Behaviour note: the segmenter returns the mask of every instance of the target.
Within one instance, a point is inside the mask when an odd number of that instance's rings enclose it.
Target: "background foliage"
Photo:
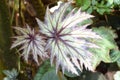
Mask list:
[[[37,30],[38,26],[35,20],[35,17],[37,17],[41,20],[44,20],[45,11],[47,6],[49,5],[49,7],[53,7],[58,4],[57,3],[58,0],[0,0],[0,80],[4,79],[5,80],[51,80],[93,80],[119,80],[120,78],[115,76],[120,76],[119,69],[120,71],[120,50],[119,52],[120,46],[120,0],[73,0],[72,5],[72,6],[68,11],[72,8],[76,7],[80,8],[81,6],[82,11],[85,11],[95,16],[96,17],[91,20],[85,21],[85,23],[91,23],[92,21],[92,25],[87,28],[91,28],[97,33],[103,37],[102,41],[94,41],[101,47],[105,49],[101,50],[95,50],[91,49],[91,52],[95,52],[96,53],[94,59],[93,58],[94,64],[93,62],[94,67],[96,70],[96,72],[92,72],[85,70],[82,72],[79,71],[79,76],[75,75],[76,74],[69,73],[66,71],[64,76],[61,72],[58,72],[58,76],[55,71],[55,67],[49,67],[51,66],[48,60],[43,63],[42,60],[40,66],[38,66],[34,63],[33,59],[30,58],[28,63],[27,65],[19,55],[19,52],[16,50],[10,50],[10,48],[12,41],[11,39],[12,35],[16,35],[16,33],[13,29],[14,26],[24,26],[26,22],[27,23],[31,26]],[[65,2],[69,0],[61,0]],[[16,68],[18,70],[13,69],[13,71],[12,68]],[[8,70],[6,71],[2,72],[4,71],[2,70]],[[17,75],[12,75],[12,74],[16,74]]]

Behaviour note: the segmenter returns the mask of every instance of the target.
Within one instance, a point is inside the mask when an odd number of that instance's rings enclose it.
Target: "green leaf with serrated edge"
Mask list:
[[[88,24],[92,24],[93,23],[92,19],[88,19],[82,22],[77,24],[78,26],[82,26]]]
[[[107,62],[111,62],[111,59],[109,53],[111,49],[115,48],[115,45],[111,43],[107,40],[106,39],[102,39],[101,41],[94,42],[97,44],[99,44],[97,45],[101,48],[99,49],[94,50],[96,49],[90,49],[90,50],[97,55],[95,56],[99,56],[97,57],[102,61]]]
[[[68,80],[62,75],[60,76],[57,75],[55,70],[51,70],[47,72],[46,72],[40,80]],[[62,73],[61,72],[61,74],[62,74]],[[61,76],[61,79],[60,78]]]
[[[35,75],[34,80],[41,80],[42,77],[47,71],[55,69],[53,68],[55,67],[51,67],[50,62],[49,60],[46,60],[40,67],[38,70],[37,74]]]
[[[94,54],[95,52],[95,57],[96,57],[97,55],[98,58],[96,62],[95,60],[96,60],[96,58],[95,59],[94,61],[95,61],[94,63],[93,63],[96,68],[97,64],[99,64],[100,61],[108,62],[106,63],[112,62],[112,57],[111,59],[112,56],[110,54],[110,50],[118,49],[117,48],[117,46],[114,40],[114,38],[116,38],[117,37],[113,30],[109,28],[101,27],[97,28],[93,28],[93,29],[97,34],[101,35],[102,39],[100,40],[92,41],[95,43],[101,48],[99,50],[99,48],[95,50],[94,49],[90,49]]]

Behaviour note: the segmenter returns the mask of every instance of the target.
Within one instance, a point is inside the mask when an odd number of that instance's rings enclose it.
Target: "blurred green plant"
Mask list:
[[[67,80],[65,76],[60,72],[59,71],[58,75],[56,74],[55,67],[54,66],[50,67],[51,65],[49,60],[48,60],[44,62],[39,68],[36,75],[35,74],[34,80]]]
[[[102,15],[106,13],[108,13],[108,14],[113,11],[115,7],[119,7],[120,5],[120,0],[76,0],[76,5],[80,7],[82,7],[80,8],[84,11],[88,11],[86,12],[91,13],[95,11]]]
[[[96,54],[93,55],[95,55],[94,59],[95,59],[93,63],[94,67],[96,68],[101,61],[108,63],[110,63],[114,62],[120,57],[120,53],[118,49],[118,47],[114,39],[118,37],[117,36],[115,32],[113,32],[115,31],[110,28],[101,26],[102,27],[97,28],[93,28],[94,31],[99,34],[102,38],[103,39],[96,41],[92,41],[94,42],[98,45],[100,45],[98,46],[102,48],[100,49],[95,49],[97,50],[91,49],[91,51]]]
[[[112,29],[113,25],[111,28],[102,24],[102,26],[97,27],[95,26],[93,27],[88,24],[95,23],[95,22],[87,18],[94,17],[89,15],[92,14],[95,14],[96,18],[97,17],[101,18],[101,16],[105,16],[105,20],[107,23],[111,23],[119,26],[119,24],[116,24],[116,17],[114,21],[108,17],[106,17],[106,14],[112,14],[112,12],[117,11],[119,12],[120,6],[120,0],[75,0],[73,2],[75,1],[75,6],[74,6],[70,6],[70,4],[65,6],[63,4],[56,10],[52,12],[51,13],[49,8],[47,8],[46,12],[46,16],[45,13],[45,5],[51,5],[52,0],[49,0],[51,2],[49,3],[42,3],[47,1],[47,0],[43,1],[44,0],[9,0],[10,3],[6,4],[6,0],[0,0],[0,59],[1,57],[0,64],[0,79],[2,80],[3,76],[1,72],[6,68],[8,69],[14,67],[16,64],[16,55],[10,54],[11,53],[12,53],[9,49],[11,45],[11,41],[12,31],[11,26],[16,25],[14,26],[25,25],[25,21],[26,22],[30,24],[33,23],[34,26],[36,26],[35,17],[39,17],[37,19],[40,29],[39,33],[35,28],[34,31],[41,34],[39,35],[42,36],[44,41],[46,45],[46,49],[45,50],[49,52],[48,54],[51,58],[51,63],[53,63],[52,68],[49,60],[43,61],[45,62],[41,65],[40,65],[38,70],[36,75],[32,74],[30,78],[33,76],[35,80],[89,80],[106,80],[105,76],[101,73],[97,72],[91,72],[84,70],[88,68],[92,65],[94,69],[95,70],[97,66],[101,63],[101,61],[105,63],[117,63],[117,65],[120,69],[120,53],[119,48],[115,40],[116,38],[119,39],[119,34],[117,37],[116,31]],[[31,50],[35,52],[38,48],[38,42],[37,38],[30,35],[22,30],[22,28],[19,28],[21,32],[25,33],[26,35],[23,35],[24,39],[22,39],[29,47],[26,47],[28,49],[24,49],[25,47],[23,47],[27,45],[23,45],[22,50],[19,52],[22,53],[22,51],[26,51],[27,55],[28,62],[33,68],[38,68],[38,65],[33,67],[34,63],[35,62],[30,63],[30,59],[29,59],[31,54]],[[5,69],[4,73],[7,77],[4,78],[4,80],[18,80],[15,78],[19,75],[18,74],[17,70],[14,69],[10,71]],[[34,55],[32,52],[34,59],[37,63],[40,61],[38,55]],[[80,9],[82,10],[78,9],[71,10],[76,6],[80,7],[82,8]],[[91,54],[92,53],[92,58],[91,55],[86,56],[88,52],[87,53],[88,50]],[[114,77],[115,80],[119,80],[120,78],[115,76]],[[31,48],[34,46],[29,45],[30,43],[35,45],[36,46],[37,47]],[[90,13],[90,14],[84,13],[81,12],[81,10]],[[43,22],[38,19],[44,20],[44,14],[45,16],[45,22]],[[99,36],[96,35],[100,35],[100,39],[93,39]],[[79,37],[75,37],[74,38],[75,34],[81,36]],[[17,40],[21,43],[21,37]],[[75,74],[75,69],[78,73],[78,75]],[[87,16],[81,17],[81,16],[83,14]],[[22,74],[26,74],[24,70]],[[64,1],[68,1],[69,3],[69,0],[61,0]],[[96,16],[96,13],[101,14]],[[22,62],[19,66],[23,65],[23,63]],[[115,75],[119,76],[120,75],[116,73]],[[115,29],[118,31],[119,27]],[[13,44],[16,46],[17,42]],[[90,66],[88,66],[89,62],[91,64]],[[25,64],[23,68],[27,67]],[[79,46],[78,43],[82,42]],[[54,2],[58,1],[56,0],[52,1]],[[117,23],[119,23],[119,20],[117,20]],[[73,44],[75,41],[77,44]],[[20,58],[19,62],[20,60],[21,62],[21,57],[19,56]],[[82,73],[80,70],[83,69]],[[100,48],[95,48],[97,46]],[[91,48],[89,47],[95,47],[93,48],[95,49]],[[72,34],[70,33],[74,33],[74,35]],[[85,34],[83,37],[83,33]],[[79,53],[79,57],[78,59],[78,55]],[[37,71],[33,71],[34,73]],[[38,53],[35,54],[39,54],[39,51]],[[15,63],[15,65],[12,64]],[[68,71],[65,70],[68,69]],[[7,9],[10,8],[9,10]],[[72,69],[71,67],[72,64]],[[56,71],[55,69],[56,66]]]
[[[7,76],[2,80],[18,80],[17,77],[19,73],[18,73],[16,69],[12,69],[11,71],[9,70],[4,70],[3,73]]]
[[[10,69],[13,67],[16,67],[16,60],[17,58],[15,54],[13,53],[15,52],[10,51],[10,47],[12,43],[11,44],[12,40],[11,42],[12,30],[10,24],[10,16],[8,6],[6,0],[0,0],[0,79],[2,80],[3,76],[2,78],[2,69],[7,69],[5,68]]]

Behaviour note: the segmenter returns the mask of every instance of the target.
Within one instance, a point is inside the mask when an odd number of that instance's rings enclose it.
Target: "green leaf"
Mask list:
[[[91,1],[89,0],[84,0],[83,6],[81,6],[82,10],[85,10],[90,7],[91,3]]]
[[[97,10],[96,10],[99,14],[103,15],[106,10],[103,8],[97,8]]]
[[[67,80],[62,74],[61,79],[59,79],[61,78],[57,75],[55,70],[51,70],[47,72],[46,72],[43,76],[41,80]]]
[[[112,62],[113,62],[117,61],[120,57],[120,51],[118,50],[112,50],[110,51],[110,55]]]
[[[93,58],[93,62],[92,65],[94,69],[95,70],[98,65],[99,65],[101,61],[100,57],[96,54],[95,54]]]
[[[91,3],[91,1],[89,0],[76,0],[76,4],[81,7],[82,10],[85,10],[90,7]]]
[[[46,60],[40,67],[38,70],[37,74],[35,75],[34,80],[41,80],[42,77],[47,71],[55,69],[53,68],[55,67],[51,67],[50,62],[49,60]]]
[[[93,11],[93,8],[91,7],[90,6],[87,10],[87,11],[90,15]]]
[[[76,0],[77,7],[78,5],[79,7],[82,6],[83,0]]]
[[[119,52],[115,51],[118,47],[117,46],[114,40],[115,37],[116,39],[117,35],[113,32],[115,31],[110,28],[102,27],[98,27],[100,28],[93,28],[94,31],[102,37],[102,38],[103,39],[94,41],[92,42],[96,44],[101,48],[95,49],[90,49],[94,54],[95,57],[92,59],[94,59],[93,66],[95,67],[101,62],[99,61],[107,62],[108,63],[113,62],[114,59],[114,61],[119,58],[116,57]],[[113,50],[113,53],[112,51],[110,55],[110,51],[112,50]]]
[[[118,36],[114,33],[116,32],[110,28],[104,27],[100,27],[98,28],[93,28],[94,31],[102,37],[102,39],[98,41],[97,39],[97,41],[93,41],[93,43],[97,44],[100,48],[101,49],[90,49],[92,53],[94,53],[93,61],[94,61],[92,65],[93,65],[94,68],[96,68],[98,64],[102,61],[108,63],[114,62],[118,60],[120,57],[120,51],[118,50],[118,46],[116,44],[114,39]]]
[[[114,31],[111,27],[106,27],[102,26],[98,28],[93,28],[93,30],[97,33],[103,38],[111,42],[111,43],[116,44],[114,39],[117,38],[117,34],[115,33],[115,29]]]
[[[64,76],[64,74],[63,76],[61,72],[61,76],[58,76],[57,74],[54,66],[52,67],[51,68],[50,61],[48,60],[46,61],[42,64],[38,70],[37,74],[35,75],[34,80],[59,80],[59,78],[63,78],[60,80],[67,80]]]
[[[96,0],[92,0],[92,5],[96,5],[98,2]]]
[[[99,14],[103,15],[105,13],[111,13],[109,12],[113,9],[110,9],[114,6],[110,5],[107,5],[109,4],[105,2],[107,1],[101,0],[100,2],[96,2],[96,3],[93,7],[93,9],[97,11]]]

